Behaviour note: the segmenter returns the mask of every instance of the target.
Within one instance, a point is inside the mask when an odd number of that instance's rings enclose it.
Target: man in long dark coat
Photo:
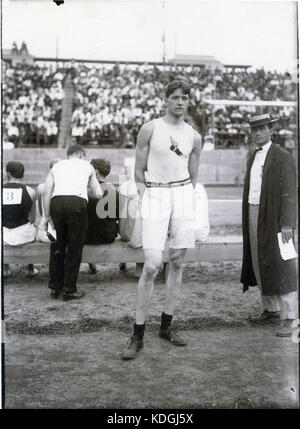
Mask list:
[[[252,322],[261,323],[282,318],[280,327],[276,334],[280,336],[290,336],[293,330],[292,323],[298,317],[296,259],[282,260],[278,242],[278,233],[282,233],[282,239],[285,244],[293,237],[293,232],[296,227],[296,171],[293,157],[286,151],[271,142],[272,124],[275,120],[271,120],[269,113],[253,117],[249,120],[251,136],[258,149],[249,158],[245,177],[243,199],[243,259],[241,279],[245,291],[251,286],[259,285],[262,301],[262,313],[257,317],[250,318]]]

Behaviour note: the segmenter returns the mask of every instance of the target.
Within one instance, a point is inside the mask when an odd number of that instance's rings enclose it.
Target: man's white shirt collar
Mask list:
[[[260,151],[259,149],[257,153],[260,155],[266,153],[269,149],[272,143],[270,140],[269,142],[262,146]]]

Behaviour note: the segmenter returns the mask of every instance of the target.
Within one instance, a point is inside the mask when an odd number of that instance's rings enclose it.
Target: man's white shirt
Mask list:
[[[259,205],[260,203],[260,199],[262,179],[263,169],[266,157],[272,143],[271,141],[262,146],[261,150],[258,150],[256,154],[251,168],[250,177],[250,184],[248,200],[248,204]]]

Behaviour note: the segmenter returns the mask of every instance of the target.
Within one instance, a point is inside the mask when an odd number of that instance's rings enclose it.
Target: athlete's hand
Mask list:
[[[44,221],[43,226],[43,228],[46,232],[48,229],[48,224],[50,220],[49,218],[45,218]]]
[[[141,206],[144,193],[141,194],[140,192],[138,198],[138,203],[141,208]]]
[[[139,204],[141,204],[145,190],[146,190],[146,186],[145,183],[140,183],[136,184],[137,188],[138,200]]]
[[[291,227],[281,227],[282,240],[284,244],[285,243],[286,243],[291,239],[293,235],[293,231]]]
[[[54,226],[53,222],[50,217],[49,218],[45,218],[44,221],[43,228],[44,226],[45,231],[48,231],[48,228],[49,222],[54,230],[55,229]]]

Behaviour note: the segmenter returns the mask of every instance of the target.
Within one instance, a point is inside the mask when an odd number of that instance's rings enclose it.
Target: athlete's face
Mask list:
[[[189,101],[189,96],[183,92],[182,88],[178,88],[166,99],[166,103],[167,111],[174,116],[178,117],[183,116],[186,112],[188,107]]]

